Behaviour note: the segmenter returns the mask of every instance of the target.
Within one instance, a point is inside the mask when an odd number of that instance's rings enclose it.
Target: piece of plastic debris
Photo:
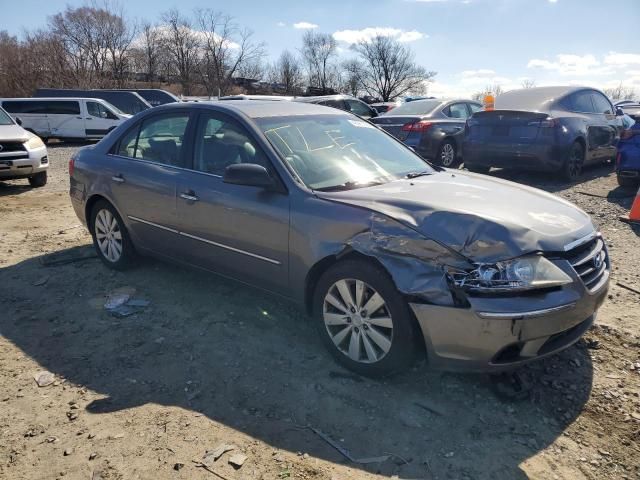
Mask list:
[[[236,449],[236,446],[231,444],[221,444],[214,449],[206,452],[201,462],[205,465],[210,466],[216,461],[225,453],[232,450]]]
[[[36,382],[39,387],[46,387],[54,383],[55,379],[55,375],[53,373],[46,371],[40,371],[33,376]]]
[[[138,311],[137,309],[130,307],[127,305],[120,305],[120,306],[110,309],[108,309],[111,314],[112,315],[116,317],[123,318],[132,315]]]
[[[314,433],[335,449],[342,455],[350,461],[354,463],[362,464],[379,463],[386,461],[394,455],[383,455],[378,457],[362,458],[354,458],[348,450],[340,445],[329,437],[321,431],[313,427],[309,426],[306,426],[302,429],[308,429]]]
[[[109,295],[104,305],[105,309],[109,310],[113,310],[124,305],[130,299],[130,295],[123,293],[116,293]]]
[[[232,465],[233,467],[237,469],[241,468],[244,463],[247,459],[246,455],[240,453],[236,453],[229,458],[228,463]]]
[[[36,286],[41,286],[45,285],[48,281],[50,277],[47,275],[45,275],[37,280],[31,285]]]

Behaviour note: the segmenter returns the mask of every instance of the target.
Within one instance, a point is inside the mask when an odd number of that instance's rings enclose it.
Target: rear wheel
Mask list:
[[[125,226],[121,218],[113,206],[104,200],[99,200],[94,206],[92,210],[90,227],[95,249],[102,261],[109,267],[118,270],[122,270],[130,266],[133,262],[135,255],[135,251]]]
[[[348,260],[335,265],[325,272],[319,280],[315,293],[313,306],[315,323],[325,346],[336,360],[345,367],[365,376],[378,377],[384,376],[407,369],[414,362],[417,352],[416,339],[418,334],[409,306],[385,271],[369,262],[358,260]]]
[[[31,187],[38,188],[43,187],[46,185],[48,176],[47,175],[47,171],[42,171],[28,178],[29,183]]]
[[[490,170],[490,167],[482,166],[481,165],[467,164],[465,162],[465,168],[471,172],[483,174],[488,174]]]
[[[438,150],[436,161],[444,167],[451,168],[457,166],[458,162],[457,161],[456,148],[455,143],[451,140],[445,140],[440,146]]]
[[[581,175],[584,163],[584,148],[579,141],[574,142],[566,156],[562,171],[564,178],[568,181],[574,181]]]

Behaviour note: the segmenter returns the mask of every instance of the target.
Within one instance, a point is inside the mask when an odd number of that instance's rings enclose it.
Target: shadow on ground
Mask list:
[[[47,268],[36,257],[0,270],[2,315],[0,333],[45,369],[105,396],[88,405],[86,415],[104,415],[148,404],[173,405],[200,412],[215,421],[245,433],[272,446],[387,475],[396,474],[404,478],[526,478],[519,465],[554,441],[581,412],[591,392],[592,368],[587,348],[582,342],[559,355],[522,371],[533,385],[530,398],[516,403],[497,398],[486,376],[437,373],[422,365],[392,380],[377,381],[361,378],[340,369],[323,349],[305,315],[294,306],[259,291],[209,274],[148,260],[124,273],[108,271],[96,258]],[[152,302],[143,312],[126,318],[114,318],[102,308],[107,294],[123,286],[135,287],[138,296]],[[384,462],[365,465],[352,464],[312,431],[295,427],[310,424],[337,441],[355,457],[372,457],[390,453],[398,456]],[[87,246],[63,251],[67,257],[86,252]],[[32,286],[45,275],[50,279],[43,287]]]

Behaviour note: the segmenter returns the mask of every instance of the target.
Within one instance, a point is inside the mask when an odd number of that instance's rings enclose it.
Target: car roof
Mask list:
[[[296,97],[294,101],[301,102],[305,102],[312,103],[317,101],[328,100],[350,99],[359,100],[354,97],[350,95],[342,94],[335,94],[333,95],[312,96],[306,97]]]
[[[106,100],[100,98],[84,97],[26,97],[22,98],[0,98],[0,101],[55,101],[74,101],[87,100],[100,102],[105,104],[110,105]]]
[[[520,110],[527,110],[544,111],[549,109],[553,105],[555,101],[568,95],[583,90],[589,90],[600,91],[592,87],[582,86],[549,86],[547,87],[538,87],[523,89],[512,90],[496,96],[495,105],[495,109]]]
[[[152,109],[154,112],[176,108],[183,108],[226,110],[243,114],[251,118],[259,118],[285,116],[324,115],[352,115],[334,108],[308,103],[283,101],[261,100],[254,100],[250,101],[242,100],[228,100],[223,102],[215,101],[206,101],[194,103],[176,103],[161,105]]]
[[[220,97],[219,100],[229,101],[230,100],[255,100],[260,101],[258,100],[281,101],[288,101],[293,99],[293,96],[288,96],[266,95],[254,95],[238,94],[240,95],[235,95]]]

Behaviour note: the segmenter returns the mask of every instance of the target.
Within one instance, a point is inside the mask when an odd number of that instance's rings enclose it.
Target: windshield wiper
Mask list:
[[[314,190],[323,192],[340,191],[350,190],[352,189],[371,186],[381,185],[383,182],[376,181],[366,182],[361,182],[347,181],[345,183],[326,187],[316,188]]]
[[[431,171],[417,171],[415,172],[411,172],[405,175],[405,178],[410,179],[416,178],[421,176],[425,176],[433,174],[433,172]]]

